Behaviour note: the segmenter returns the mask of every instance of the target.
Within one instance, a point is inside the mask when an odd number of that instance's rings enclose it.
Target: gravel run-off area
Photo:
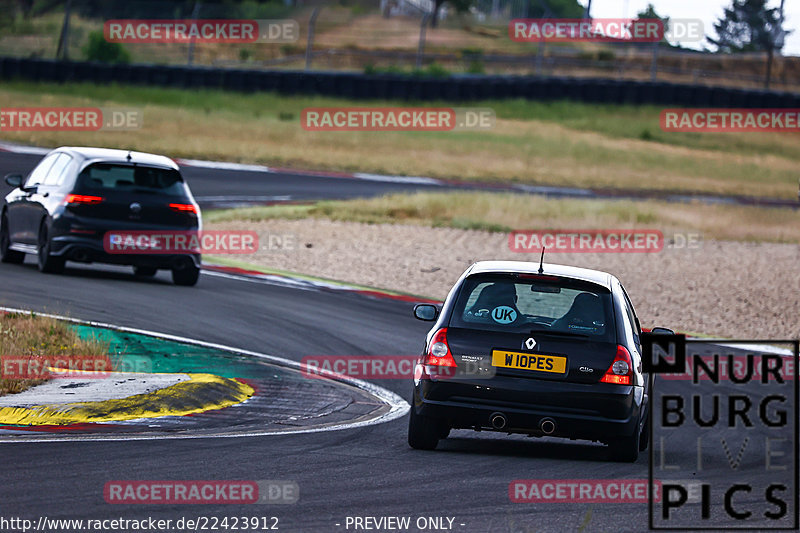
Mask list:
[[[779,339],[800,337],[800,245],[789,244],[704,241],[691,250],[666,243],[661,253],[554,253],[546,255],[545,262],[578,266],[610,272],[618,277],[629,292],[644,327],[662,326],[682,331],[737,338]],[[324,219],[303,219],[240,223],[232,222],[208,224],[206,230],[253,230],[259,233],[260,252],[250,255],[233,255],[228,257],[256,265],[434,298],[443,299],[459,275],[474,261],[495,259],[538,261],[538,254],[516,253],[509,250],[507,233],[402,225],[337,222]]]

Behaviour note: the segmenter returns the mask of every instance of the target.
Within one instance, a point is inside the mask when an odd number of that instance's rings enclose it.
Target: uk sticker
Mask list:
[[[494,321],[503,324],[509,324],[515,321],[517,317],[517,312],[512,308],[508,306],[498,306],[492,311],[491,315]]]
[[[650,489],[657,485],[662,489],[660,501],[649,501],[649,523],[651,529],[687,530],[796,530],[798,526],[798,341],[718,341],[689,339],[685,341],[686,355],[670,358],[668,374],[650,374]],[[661,348],[643,347],[643,352],[658,352]],[[660,342],[654,335],[647,342]]]

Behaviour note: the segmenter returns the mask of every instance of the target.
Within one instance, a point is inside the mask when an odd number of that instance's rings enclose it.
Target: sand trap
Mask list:
[[[741,338],[798,338],[800,332],[800,246],[788,244],[705,241],[696,249],[665,248],[662,252],[650,254],[548,254],[545,261],[608,271],[618,276],[627,289],[644,327],[663,326],[678,330]],[[467,266],[478,260],[503,259],[538,261],[538,255],[513,253],[508,249],[507,234],[442,228],[381,224],[371,225],[359,223],[307,219],[294,221],[276,220],[245,224],[229,223],[207,224],[207,229],[251,229],[259,232],[261,242],[266,243],[269,235],[292,235],[292,248],[265,249],[254,255],[238,255],[229,257],[269,267],[443,299],[454,282]]]

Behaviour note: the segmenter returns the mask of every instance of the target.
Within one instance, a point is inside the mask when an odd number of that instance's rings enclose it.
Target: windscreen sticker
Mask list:
[[[493,310],[491,315],[494,321],[503,324],[507,324],[511,323],[515,321],[517,317],[517,312],[512,308],[508,306],[498,306]]]
[[[570,324],[566,327],[571,330],[578,330],[591,332],[595,332],[600,330],[604,327],[604,323],[599,321],[593,321],[591,326],[584,325],[580,324]]]

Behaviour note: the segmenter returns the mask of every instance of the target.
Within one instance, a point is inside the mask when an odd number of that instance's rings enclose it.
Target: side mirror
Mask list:
[[[656,327],[652,328],[651,333],[656,334],[660,334],[675,335],[674,331],[670,329],[662,327]]]
[[[438,309],[435,305],[429,304],[419,304],[414,307],[414,316],[418,319],[424,321],[434,321],[437,317],[439,313]]]
[[[10,186],[17,188],[21,188],[23,179],[23,176],[20,174],[7,174],[5,177],[5,182]]]

